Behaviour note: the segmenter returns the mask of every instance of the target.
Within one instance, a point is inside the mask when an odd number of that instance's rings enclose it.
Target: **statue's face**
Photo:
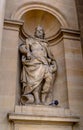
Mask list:
[[[43,28],[39,26],[35,29],[35,37],[42,39],[44,39],[44,34],[45,36]]]

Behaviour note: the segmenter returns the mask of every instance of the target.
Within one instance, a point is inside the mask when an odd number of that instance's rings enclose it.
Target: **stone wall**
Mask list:
[[[59,130],[72,130],[72,129],[76,130],[83,129],[83,74],[83,63],[81,45],[80,38],[79,27],[76,9],[76,5],[74,0],[39,0],[21,0],[23,1],[17,0],[6,0],[5,18],[3,36],[1,47],[0,64],[0,129],[3,130],[20,130],[18,129],[26,130],[29,125],[30,130],[36,129],[40,129],[45,128],[45,130],[49,127],[49,130],[54,130],[55,128]],[[46,16],[47,12],[49,17],[49,13],[59,21],[59,31],[56,32],[56,35],[52,45],[50,43],[50,47],[57,61],[58,65],[58,73],[57,80],[56,80],[54,92],[55,98],[58,98],[60,101],[60,105],[56,108],[41,106],[30,107],[30,113],[28,113],[28,109],[27,105],[22,107],[17,105],[17,97],[18,97],[17,93],[19,85],[19,57],[18,50],[19,36],[20,28],[24,24],[20,21],[27,12],[31,10],[42,10],[43,13],[44,11]],[[80,20],[81,34],[82,34],[82,20],[82,4],[82,0],[78,0],[77,3],[78,11],[78,15]],[[80,119],[80,123],[76,123],[79,122],[79,118],[75,117],[75,116],[78,112]],[[51,111],[55,113],[55,115],[53,115],[53,113],[50,115]],[[47,26],[49,22],[46,22],[45,27]],[[31,116],[27,115],[26,117],[26,113],[28,114],[32,114]],[[39,111],[39,115],[35,112]],[[8,119],[7,116],[8,113],[12,113],[8,115]],[[28,126],[27,127],[26,122],[28,122]],[[77,113],[73,115],[72,113]],[[65,106],[67,107],[65,110]],[[36,120],[35,116],[37,116]],[[82,35],[80,36],[83,38]],[[29,23],[31,22],[30,20]],[[58,121],[57,119],[58,116]],[[9,122],[8,120],[9,117]],[[33,125],[31,124],[34,123]]]
[[[82,46],[82,52],[83,50],[83,0],[76,0],[77,9],[78,19],[81,33]]]

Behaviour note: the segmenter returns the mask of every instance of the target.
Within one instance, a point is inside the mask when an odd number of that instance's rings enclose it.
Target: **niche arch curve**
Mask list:
[[[55,7],[52,6],[48,4],[46,4],[42,2],[27,2],[27,3],[20,5],[22,6],[16,7],[16,8],[14,12],[12,13],[11,18],[11,19],[16,20],[20,20],[23,15],[27,12],[31,10],[40,10],[45,11],[51,14],[55,17],[56,17],[59,22],[60,22],[62,27],[68,28],[69,26],[68,22],[65,17],[60,10]]]

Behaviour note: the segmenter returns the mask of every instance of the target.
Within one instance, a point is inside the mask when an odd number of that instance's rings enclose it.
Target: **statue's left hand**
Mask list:
[[[51,59],[49,58],[47,59],[49,64],[51,63]]]

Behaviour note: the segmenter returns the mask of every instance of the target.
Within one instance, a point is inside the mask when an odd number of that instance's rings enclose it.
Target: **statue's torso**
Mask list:
[[[47,43],[43,42],[44,41],[35,40],[31,40],[29,44],[30,44],[31,54],[40,61],[41,61],[45,64],[48,64],[47,59],[47,53],[46,46],[47,48]]]

